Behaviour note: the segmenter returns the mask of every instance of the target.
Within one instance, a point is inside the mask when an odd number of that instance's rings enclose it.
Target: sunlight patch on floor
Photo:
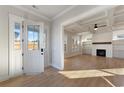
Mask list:
[[[96,77],[109,76],[122,75],[124,75],[124,68],[115,68],[111,69],[107,69],[93,70],[82,70],[68,71],[60,71],[58,72],[68,78],[72,79],[77,78],[83,78]]]
[[[76,71],[59,71],[59,73],[69,78],[82,78],[95,77],[108,76],[113,76],[113,74],[107,73],[102,71],[96,70],[80,70]]]
[[[124,68],[115,68],[113,69],[103,69],[101,70],[105,71],[109,73],[112,73],[116,75],[124,75]]]

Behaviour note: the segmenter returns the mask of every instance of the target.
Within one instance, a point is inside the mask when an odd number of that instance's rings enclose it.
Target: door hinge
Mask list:
[[[24,56],[24,53],[22,53],[22,56]]]
[[[22,70],[24,70],[24,67],[22,67]]]
[[[22,28],[24,28],[24,25],[22,25]]]
[[[24,39],[22,39],[22,42],[24,42]]]

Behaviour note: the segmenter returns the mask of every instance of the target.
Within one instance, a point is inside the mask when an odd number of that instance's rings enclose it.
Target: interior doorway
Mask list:
[[[89,31],[82,28],[76,23],[72,23],[74,24],[64,25],[63,28],[63,43],[64,59],[64,70],[66,70],[70,68],[71,69],[75,69],[78,64],[81,64],[77,62],[80,62],[78,61],[74,61],[75,60],[80,60],[80,57],[83,55],[90,55],[88,56],[92,55],[92,33]],[[72,60],[70,62],[70,58],[71,59],[75,59],[73,61]],[[73,58],[76,58],[77,56],[77,59],[76,59]]]

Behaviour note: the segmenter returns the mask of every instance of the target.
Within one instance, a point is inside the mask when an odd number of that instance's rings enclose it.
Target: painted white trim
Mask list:
[[[61,53],[62,54],[61,57],[61,61],[60,61],[62,65],[61,64],[61,69],[64,70],[64,29],[63,25],[61,25],[61,29],[59,30],[61,30],[60,34],[61,32],[60,41],[63,43],[59,43],[63,45],[60,46],[62,50]]]
[[[58,66],[54,64],[51,64],[51,66],[59,70],[63,70],[63,68]]]
[[[36,16],[46,20],[49,21],[51,20],[47,17],[37,13],[33,11],[28,9],[21,6],[16,6],[18,5],[14,6],[11,7],[13,7],[24,11],[32,14]]]
[[[0,82],[5,81],[10,79],[10,77],[8,76],[0,76]]]
[[[21,6],[11,6],[13,7],[24,11],[32,14],[39,17],[44,19],[48,21],[52,21],[63,15],[77,6],[78,5],[74,5],[70,6],[70,7],[65,9],[58,14],[54,17],[53,18],[49,18],[38,13],[33,11],[34,10],[30,10]]]
[[[26,72],[28,73],[24,73],[24,75],[38,75],[44,73],[42,72]]]
[[[78,5],[74,5],[70,6],[70,7],[65,9],[58,14],[54,17],[53,16],[52,21],[63,15],[77,6]]]

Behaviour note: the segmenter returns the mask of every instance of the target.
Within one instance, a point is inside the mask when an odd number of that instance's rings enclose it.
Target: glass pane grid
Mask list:
[[[21,48],[21,44],[20,39],[21,41],[20,34],[21,30],[20,27],[20,23],[15,23],[14,34],[14,49],[16,50],[20,50]]]
[[[37,25],[28,25],[28,50],[38,50],[39,48],[39,26]]]

